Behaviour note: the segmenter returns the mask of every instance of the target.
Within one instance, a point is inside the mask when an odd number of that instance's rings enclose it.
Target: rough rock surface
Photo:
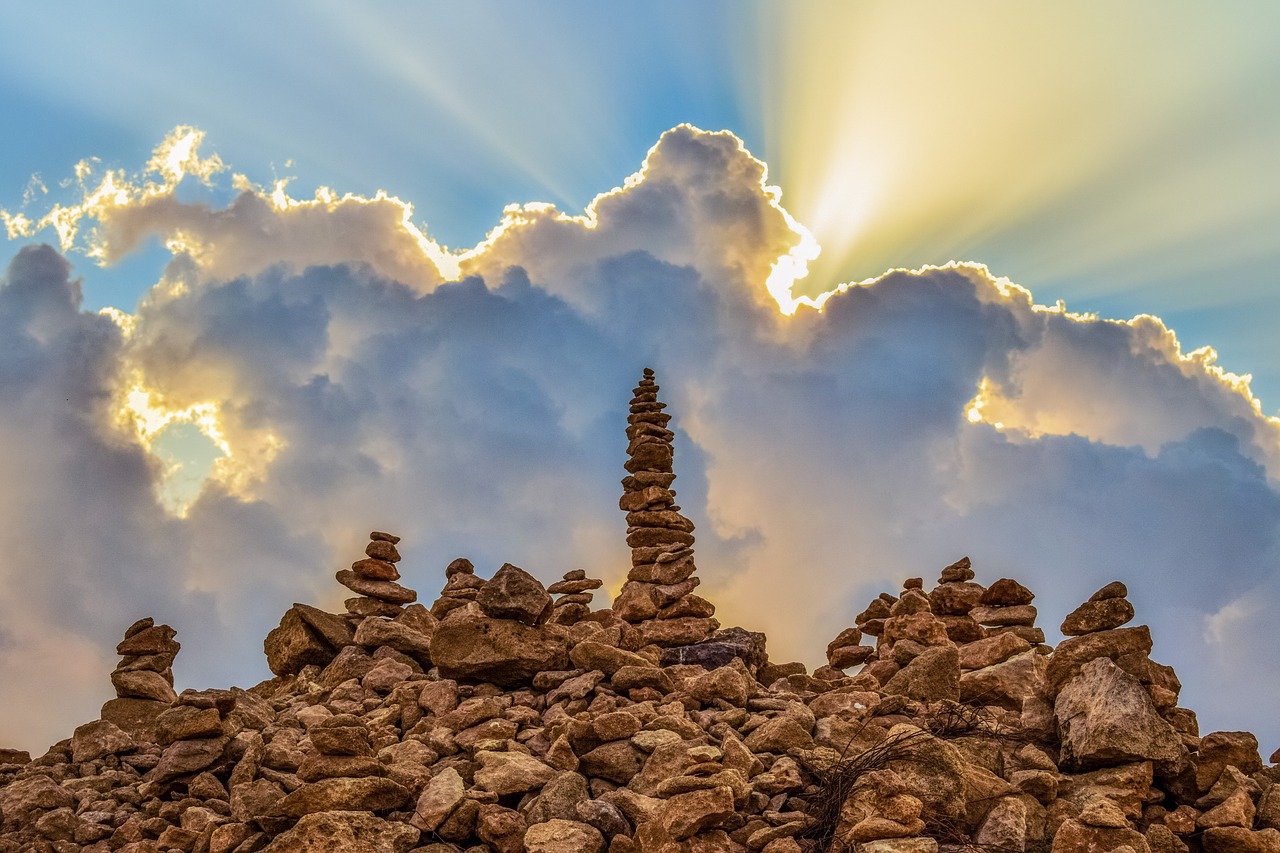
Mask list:
[[[274,678],[248,689],[173,691],[172,666],[179,648],[173,629],[144,618],[126,629],[111,682],[118,692],[100,714],[40,756],[0,748],[0,853],[320,853],[951,853],[980,850],[1029,853],[1277,853],[1280,849],[1280,768],[1262,762],[1257,739],[1245,732],[1200,733],[1193,711],[1177,706],[1179,683],[1174,671],[1150,659],[1154,641],[1145,626],[1124,627],[1134,615],[1123,583],[1109,583],[1075,610],[1039,601],[1073,635],[1053,648],[1045,644],[1031,590],[1006,577],[984,586],[968,557],[945,567],[932,589],[919,576],[876,598],[827,645],[825,666],[769,659],[763,633],[717,626],[711,603],[697,595],[691,524],[674,504],[672,432],[649,370],[632,399],[622,500],[633,564],[618,599],[592,608],[601,581],[573,568],[549,585],[509,564],[486,581],[466,558],[448,564],[443,592],[430,607],[413,602],[396,536],[374,530],[363,555],[337,578],[355,594],[341,615],[296,603],[264,643]]]

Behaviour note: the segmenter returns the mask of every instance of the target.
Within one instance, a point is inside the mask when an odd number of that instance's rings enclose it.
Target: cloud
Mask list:
[[[628,564],[617,500],[629,389],[643,366],[654,366],[676,419],[677,489],[698,530],[699,573],[724,622],[768,630],[774,657],[819,663],[823,647],[876,592],[970,554],[982,581],[1013,575],[1037,590],[1046,629],[1106,581],[1122,578],[1156,637],[1156,657],[1179,668],[1189,704],[1210,728],[1250,728],[1275,741],[1264,684],[1277,682],[1280,666],[1248,651],[1260,614],[1280,602],[1274,579],[1280,518],[1275,422],[1263,416],[1244,379],[1220,372],[1210,352],[1182,353],[1174,333],[1151,316],[1120,323],[1037,305],[1028,291],[971,263],[903,272],[829,289],[820,310],[788,302],[777,271],[794,276],[813,246],[737,139],[684,126],[663,135],[640,171],[577,217],[543,206],[511,209],[486,242],[436,263],[398,215],[381,215],[359,198],[295,208],[247,185],[226,207],[164,199],[189,235],[131,318],[82,313],[67,263],[51,248],[24,248],[0,287],[3,515],[4,582],[19,593],[0,604],[10,639],[0,650],[0,701],[66,710],[13,718],[0,738],[32,746],[65,735],[106,697],[111,645],[135,617],[151,614],[179,628],[179,681],[199,686],[264,678],[260,641],[294,599],[339,608],[332,572],[357,556],[369,528],[401,533],[406,582],[432,600],[449,559],[466,554],[487,574],[509,560],[549,581],[578,566],[617,585]],[[182,516],[159,499],[164,473],[135,417],[201,408],[228,451]],[[151,198],[137,196],[109,211],[113,222],[172,237]],[[94,668],[66,678],[46,674],[71,657]],[[30,700],[34,659],[48,661],[39,700]],[[151,396],[129,415],[127,393],[141,387]]]

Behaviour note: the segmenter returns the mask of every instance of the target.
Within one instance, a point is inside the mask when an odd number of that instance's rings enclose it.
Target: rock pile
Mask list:
[[[946,567],[932,590],[918,577],[877,598],[828,646],[828,664],[810,673],[803,663],[769,661],[763,635],[737,628],[683,632],[684,645],[662,645],[646,626],[711,616],[650,616],[628,620],[628,605],[592,610],[589,591],[601,585],[576,569],[549,587],[510,563],[485,581],[465,559],[449,564],[444,594],[431,607],[367,595],[341,615],[295,604],[266,641],[267,656],[277,677],[247,689],[172,692],[173,630],[144,619],[127,630],[114,680],[120,696],[41,757],[0,749],[0,853],[407,853],[1133,853],[1277,853],[1280,849],[1280,767],[1262,762],[1256,738],[1245,732],[1199,733],[1195,713],[1178,705],[1180,685],[1173,670],[1150,659],[1152,639],[1146,626],[1127,627],[1134,614],[1123,584],[1110,583],[1066,617],[1057,648],[1044,644],[1029,589],[1006,577],[983,587],[967,558]],[[666,587],[693,578],[691,541],[659,539],[633,546],[632,588]],[[639,490],[640,513],[680,513],[670,501],[671,474],[648,461],[631,472],[656,476]],[[375,534],[368,558],[395,569],[394,541]],[[670,529],[641,514],[630,532]],[[380,564],[356,577],[395,584]],[[657,404],[649,374],[635,405]]]
[[[613,608],[615,613],[636,630],[628,632],[628,643],[637,648],[652,644],[661,647],[685,646],[703,641],[720,626],[713,617],[714,605],[692,592],[699,584],[693,557],[694,525],[675,503],[672,432],[668,427],[671,417],[663,412],[667,405],[658,400],[659,387],[655,382],[653,369],[646,368],[632,398],[626,433],[629,440],[620,508],[627,513],[627,543],[632,552],[632,566]]]

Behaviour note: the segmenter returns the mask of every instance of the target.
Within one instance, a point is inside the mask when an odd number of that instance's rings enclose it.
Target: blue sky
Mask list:
[[[88,209],[61,265],[52,228],[1,242],[0,377],[0,539],[13,554],[63,542],[63,569],[33,581],[19,564],[0,565],[0,579],[25,594],[0,601],[0,700],[20,710],[0,723],[0,741],[52,742],[101,703],[118,631],[147,613],[179,627],[181,687],[258,679],[258,643],[294,599],[341,608],[329,575],[374,527],[403,534],[408,579],[429,601],[449,559],[467,553],[485,573],[510,559],[548,581],[575,565],[620,582],[620,412],[639,367],[653,364],[677,415],[681,501],[699,526],[700,567],[726,623],[766,628],[779,655],[809,660],[880,590],[971,553],[981,581],[1014,575],[1042,594],[1045,628],[1104,583],[1121,578],[1208,727],[1257,729],[1273,749],[1280,666],[1254,645],[1280,592],[1280,400],[1280,106],[1280,14],[1273,3],[987,3],[277,3],[1,5],[0,210],[33,221],[96,190],[111,169],[125,200]],[[150,157],[186,140],[179,181],[143,172]],[[776,295],[828,300],[783,318]],[[61,694],[59,712],[14,697]],[[985,264],[887,274],[952,261]],[[80,160],[92,167],[82,187],[71,180]],[[783,272],[807,257],[807,278]]]

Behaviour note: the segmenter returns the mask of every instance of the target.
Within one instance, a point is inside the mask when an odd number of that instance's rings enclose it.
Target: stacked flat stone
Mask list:
[[[473,563],[465,558],[456,558],[445,568],[446,582],[439,598],[433,604],[431,608],[432,615],[440,619],[453,610],[476,600],[485,581],[475,575]]]
[[[1134,607],[1127,600],[1127,588],[1122,582],[1114,581],[1101,588],[1087,601],[1066,616],[1060,630],[1065,636],[1078,636],[1117,628],[1129,622],[1135,615]]]
[[[592,590],[600,588],[603,584],[602,580],[587,577],[585,570],[576,569],[565,573],[562,579],[546,589],[548,593],[558,596],[553,603],[553,608],[549,621],[563,625],[574,625],[590,613],[590,604],[593,599]]]
[[[945,624],[949,638],[955,643],[967,643],[982,639],[985,635],[981,626],[972,618],[971,613],[980,603],[985,587],[973,582],[975,575],[967,556],[942,570],[937,586],[929,594],[931,610]]]
[[[396,583],[400,575],[395,565],[401,558],[396,546],[401,538],[384,532],[376,531],[370,533],[370,542],[366,548],[366,558],[354,562],[350,569],[337,572],[336,577],[340,584],[357,593],[358,597],[347,599],[344,603],[349,614],[358,620],[370,616],[395,617],[401,613],[403,605],[416,601],[417,593]]]
[[[834,640],[828,644],[826,651],[828,665],[834,669],[843,670],[863,664],[875,654],[875,647],[859,645],[863,634],[857,627],[850,627],[840,632]]]
[[[1035,596],[1030,590],[1013,579],[1003,578],[992,584],[981,596],[978,607],[972,609],[968,615],[983,626],[986,637],[1006,633],[1011,633],[1033,644],[1043,643],[1045,639],[1043,631],[1034,625],[1038,610],[1031,603]]]
[[[673,432],[666,427],[672,417],[662,412],[666,405],[658,401],[654,372],[647,367],[631,401],[627,432],[629,444],[620,508],[627,513],[627,543],[632,550],[632,569],[613,607],[615,614],[636,628],[631,645],[656,645],[667,648],[692,644],[703,640],[719,627],[712,603],[692,593],[700,581],[695,575],[693,523],[681,514],[672,489]]]
[[[154,620],[148,617],[136,622],[128,628],[116,651],[123,658],[110,676],[118,698],[149,700],[171,704],[176,698],[173,683],[172,665],[181,646],[175,639],[176,631],[168,625],[155,625]]]

